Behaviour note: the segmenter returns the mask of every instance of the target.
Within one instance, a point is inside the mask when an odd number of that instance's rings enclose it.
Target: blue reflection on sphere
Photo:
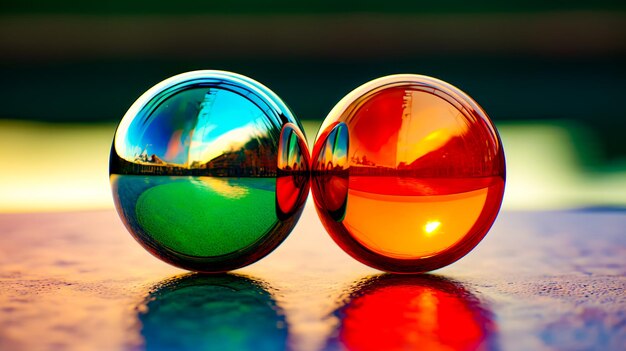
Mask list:
[[[253,263],[271,252],[286,238],[301,214],[309,188],[308,152],[302,126],[282,100],[268,88],[247,77],[230,72],[206,70],[184,73],[165,80],[148,90],[130,108],[118,126],[112,148],[110,162],[110,178],[117,210],[129,231],[148,251],[165,261],[186,269],[205,272],[220,272],[234,269]]]

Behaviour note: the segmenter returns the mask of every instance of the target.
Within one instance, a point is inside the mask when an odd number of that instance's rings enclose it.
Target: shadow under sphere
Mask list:
[[[267,289],[266,284],[259,281],[232,274],[214,275],[189,274],[166,282],[156,288],[138,308],[138,319],[141,324],[141,334],[145,341],[145,350],[286,350],[288,332],[284,317]]]

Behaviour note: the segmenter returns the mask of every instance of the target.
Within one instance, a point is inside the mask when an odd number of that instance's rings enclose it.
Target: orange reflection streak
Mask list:
[[[464,350],[487,349],[496,339],[492,337],[496,330],[489,314],[470,293],[459,284],[438,277],[403,278],[384,276],[367,283],[364,288],[354,294],[357,296],[337,313],[342,318],[337,340],[346,348],[352,350]]]
[[[164,156],[165,160],[172,160],[185,151],[183,144],[181,139],[183,131],[181,130],[177,130],[173,132],[173,133],[168,143],[167,150]]]
[[[281,211],[287,213],[293,209],[297,205],[300,189],[296,184],[291,176],[286,176],[276,178],[277,200],[278,205]]]

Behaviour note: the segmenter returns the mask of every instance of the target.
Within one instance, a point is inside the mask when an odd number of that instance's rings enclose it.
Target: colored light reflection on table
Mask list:
[[[128,235],[114,210],[63,213],[1,214],[3,229],[0,265],[0,349],[14,351],[45,349],[82,350],[129,350],[158,349],[159,333],[166,334],[176,319],[168,311],[181,311],[180,320],[188,320],[191,325],[177,325],[178,330],[189,330],[199,345],[211,345],[193,325],[216,325],[218,320],[250,319],[249,323],[234,324],[226,323],[223,332],[202,334],[229,338],[246,350],[246,339],[268,335],[269,340],[258,340],[259,344],[281,345],[286,331],[288,349],[308,351],[342,349],[340,335],[357,335],[351,332],[375,324],[374,320],[362,320],[359,316],[379,316],[408,327],[395,333],[395,337],[412,340],[409,326],[417,319],[427,321],[433,316],[451,324],[443,305],[454,307],[461,323],[473,331],[468,338],[484,345],[513,350],[582,349],[622,350],[625,302],[623,298],[625,278],[623,229],[626,225],[624,211],[502,212],[492,234],[477,248],[478,252],[438,272],[450,284],[416,280],[414,276],[402,275],[396,282],[386,276],[371,278],[375,271],[344,254],[324,232],[313,206],[307,206],[294,235],[268,257],[240,271],[245,281],[232,283],[180,277],[181,271],[153,258]],[[441,338],[446,326],[437,331],[420,333],[422,340],[445,345]],[[261,323],[255,323],[247,311],[258,311]],[[422,304],[426,301],[440,301],[438,305]],[[361,345],[357,340],[346,338],[353,345]],[[214,311],[213,318],[201,311]],[[178,333],[179,338],[187,338],[187,333]],[[359,323],[347,324],[346,318]],[[594,240],[589,240],[589,233],[594,233]],[[174,341],[184,346],[185,340]]]
[[[229,274],[221,275],[199,275],[192,274],[178,277],[164,283],[159,284],[137,308],[146,350],[283,350],[287,348],[287,339],[288,331],[283,312],[279,309],[264,283],[247,277]]]
[[[336,346],[340,345],[349,350],[461,350],[492,349],[496,347],[496,326],[491,313],[479,300],[460,284],[445,278],[427,275],[403,277],[384,275],[370,278],[358,284],[346,304],[337,310],[335,314],[341,319],[336,338],[332,340],[329,346]]]
[[[427,77],[412,75],[399,75],[381,78],[365,84],[346,96],[327,116],[316,139],[312,157],[313,191],[316,206],[325,227],[336,242],[353,257],[375,268],[395,272],[418,272],[436,269],[456,261],[477,245],[490,228],[498,213],[504,192],[505,174],[504,152],[497,131],[483,110],[467,95],[444,82]]]

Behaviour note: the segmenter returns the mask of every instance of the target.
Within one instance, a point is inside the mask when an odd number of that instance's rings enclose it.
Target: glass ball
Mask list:
[[[203,272],[222,272],[242,267],[261,259],[277,247],[292,230],[301,214],[309,190],[309,154],[300,122],[276,94],[252,79],[230,72],[205,70],[184,73],[165,80],[148,90],[130,108],[118,126],[113,143],[110,160],[110,180],[117,210],[126,227],[137,241],[154,256],[181,268]]]
[[[442,81],[425,76],[405,74],[383,77],[369,82],[352,91],[333,108],[322,124],[314,145],[311,162],[313,199],[318,213],[326,229],[337,244],[352,257],[372,267],[389,272],[412,273],[434,270],[454,262],[472,250],[487,233],[499,212],[505,185],[505,161],[501,141],[495,127],[481,107],[462,91]]]

